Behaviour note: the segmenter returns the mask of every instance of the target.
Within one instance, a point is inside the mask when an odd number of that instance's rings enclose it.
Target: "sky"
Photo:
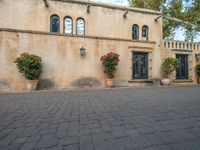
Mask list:
[[[115,4],[123,6],[128,6],[128,4],[127,0],[91,0],[93,1],[100,2],[104,3]],[[177,29],[174,39],[175,40],[180,40],[180,41],[184,40],[184,38],[183,31],[181,29]],[[200,37],[199,37],[195,39],[195,42],[200,41]],[[188,2],[190,1],[188,0],[186,0],[186,4],[189,4]]]
[[[107,3],[114,4],[127,6],[128,4],[127,0],[91,0],[94,1],[98,2]]]

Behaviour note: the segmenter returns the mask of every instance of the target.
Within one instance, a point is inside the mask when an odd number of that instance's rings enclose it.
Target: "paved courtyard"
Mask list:
[[[27,150],[31,149],[40,150],[42,149],[47,150],[200,150],[200,86],[186,86],[188,87],[152,88],[122,89],[102,90],[84,90],[56,92],[44,92],[13,94],[0,94],[0,150]]]

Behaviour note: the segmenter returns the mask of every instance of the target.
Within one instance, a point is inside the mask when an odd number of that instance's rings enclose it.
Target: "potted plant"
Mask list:
[[[111,53],[107,53],[106,55],[101,56],[100,61],[101,61],[104,68],[104,72],[108,77],[108,79],[106,79],[106,86],[110,88],[114,86],[114,79],[113,81],[114,75],[117,69],[117,65],[118,65],[120,60],[119,59],[119,54],[114,53],[110,52]]]
[[[196,67],[197,79],[197,80],[200,85],[200,63],[196,65]]]
[[[162,64],[162,70],[164,77],[161,81],[161,84],[164,85],[169,85],[170,83],[169,75],[174,71],[177,69],[178,69],[179,65],[179,61],[175,58],[167,57],[169,58],[164,59],[164,62]]]
[[[27,90],[32,91],[32,90],[36,90],[40,75],[42,70],[41,57],[40,57],[36,55],[27,53],[28,52],[24,52],[20,54],[20,57],[17,57],[14,61],[14,63],[16,63],[17,68],[19,71],[19,72],[23,74],[23,75],[27,80],[26,79],[27,85]]]

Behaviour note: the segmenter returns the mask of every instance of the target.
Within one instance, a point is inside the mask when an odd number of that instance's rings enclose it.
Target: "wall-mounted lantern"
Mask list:
[[[85,54],[86,49],[82,46],[80,49],[80,55],[82,56],[86,55]]]
[[[200,53],[197,53],[196,56],[196,60],[199,61],[200,61]]]

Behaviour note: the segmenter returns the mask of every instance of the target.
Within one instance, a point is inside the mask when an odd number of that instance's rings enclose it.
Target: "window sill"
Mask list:
[[[172,81],[175,83],[183,83],[188,82],[186,83],[190,82],[193,82],[193,80],[189,79],[179,79],[181,80],[176,79]]]
[[[147,79],[135,79],[131,80],[128,80],[129,83],[153,83],[153,80]]]

